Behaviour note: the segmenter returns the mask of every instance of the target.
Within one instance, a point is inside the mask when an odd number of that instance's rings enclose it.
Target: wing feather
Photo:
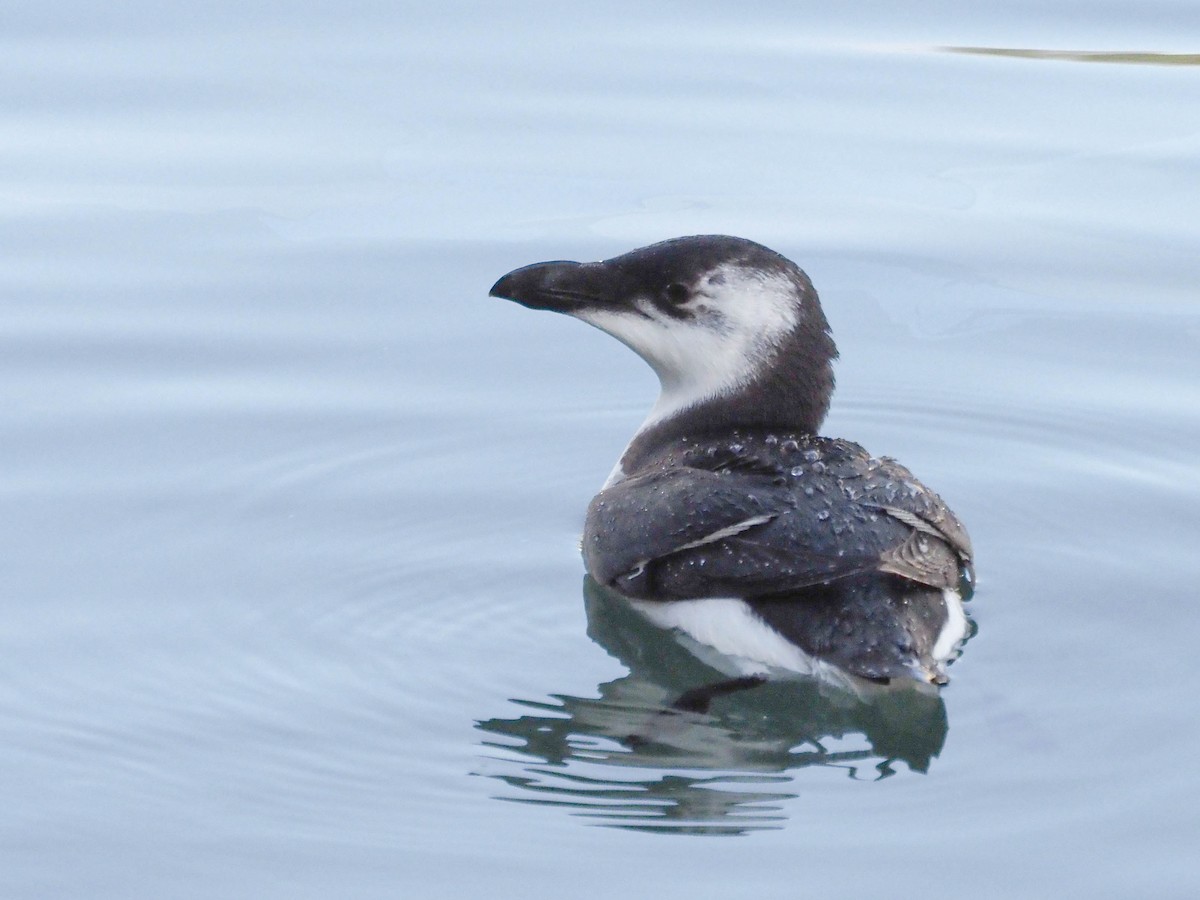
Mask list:
[[[809,468],[780,468],[743,451],[733,466],[719,454],[682,451],[667,457],[651,470],[625,480],[599,493],[589,508],[583,547],[587,567],[595,579],[634,597],[672,599],[724,596],[765,597],[868,572],[889,573],[933,588],[956,588],[963,568],[970,572],[971,548],[965,529],[941,499],[893,460],[872,458],[859,446],[850,442],[811,437],[803,439]]]

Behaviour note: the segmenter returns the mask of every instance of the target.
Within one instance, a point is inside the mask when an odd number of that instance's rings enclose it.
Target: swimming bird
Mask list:
[[[812,282],[794,262],[758,243],[728,235],[678,237],[599,262],[551,261],[521,267],[498,279],[489,294],[533,308],[569,314],[613,336],[639,354],[659,376],[661,394],[587,511],[582,546],[586,569],[594,580],[624,596],[656,625],[677,630],[698,653],[720,656],[728,673],[754,679],[777,673],[809,674],[842,684],[908,682],[941,685],[971,627],[963,607],[974,581],[972,547],[965,527],[941,499],[892,458],[872,456],[855,442],[818,435],[833,393],[836,347]]]

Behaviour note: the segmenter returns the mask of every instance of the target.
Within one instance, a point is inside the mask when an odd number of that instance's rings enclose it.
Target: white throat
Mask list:
[[[725,265],[705,275],[693,289],[692,298],[680,308],[689,315],[678,319],[659,309],[647,298],[636,299],[631,310],[584,309],[576,316],[622,341],[650,364],[660,379],[660,396],[630,442],[655,425],[699,404],[730,394],[746,385],[771,362],[785,337],[798,325],[796,286],[785,276]],[[625,476],[619,462],[604,487],[617,483]]]

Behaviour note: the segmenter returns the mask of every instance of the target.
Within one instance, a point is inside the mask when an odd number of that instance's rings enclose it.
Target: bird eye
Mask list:
[[[664,293],[667,300],[674,305],[681,305],[687,302],[690,298],[690,292],[686,286],[680,283],[671,283],[665,289]]]

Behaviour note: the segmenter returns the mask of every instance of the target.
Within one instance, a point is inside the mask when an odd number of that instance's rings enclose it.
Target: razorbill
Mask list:
[[[728,674],[763,676],[781,671],[811,674],[841,682],[908,680],[940,686],[970,627],[962,605],[973,584],[972,548],[965,528],[944,502],[894,459],[873,456],[852,441],[818,436],[834,386],[832,363],[838,354],[817,295],[807,275],[789,259],[755,242],[730,236],[691,236],[668,240],[599,262],[550,261],[518,268],[495,282],[490,295],[574,316],[619,339],[647,361],[660,378],[661,394],[587,512],[582,548],[587,571],[596,581],[627,597],[657,625],[677,629],[701,655],[735,661]]]

